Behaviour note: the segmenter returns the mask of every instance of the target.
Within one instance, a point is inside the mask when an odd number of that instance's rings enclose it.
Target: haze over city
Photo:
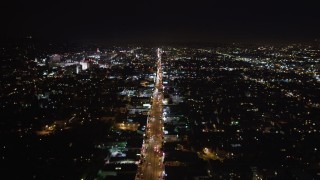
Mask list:
[[[69,40],[90,39],[111,41],[167,41],[171,42],[178,41],[201,41],[209,42],[224,41],[247,41],[258,40],[262,41],[279,40],[287,41],[302,40],[311,40],[319,37],[320,26],[318,22],[319,15],[315,1],[292,1],[288,2],[282,1],[209,1],[205,0],[195,1],[160,1],[156,0],[146,1],[100,1],[96,0],[90,1],[24,1],[15,0],[3,2],[1,9],[1,19],[2,25],[1,32],[1,38],[20,37],[29,35],[43,39],[54,40]]]

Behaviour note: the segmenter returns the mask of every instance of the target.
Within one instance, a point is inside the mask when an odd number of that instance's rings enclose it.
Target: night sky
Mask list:
[[[272,1],[222,1],[206,0],[188,1],[158,0],[140,1],[136,0],[126,1],[112,1],[106,0],[102,1],[92,0],[88,1],[60,0],[30,1],[4,0],[8,2],[1,2],[1,38],[21,37],[28,35],[44,39],[58,39],[62,40],[79,39],[129,40],[166,41],[204,41],[243,40],[247,41],[256,40],[311,40],[320,37],[320,13],[315,1],[288,2]]]

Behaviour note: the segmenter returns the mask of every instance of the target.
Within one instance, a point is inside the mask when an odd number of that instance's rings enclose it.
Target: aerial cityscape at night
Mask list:
[[[214,2],[202,0],[196,2],[174,1],[136,1],[103,2],[95,0],[90,1],[49,1],[45,3],[14,0],[4,3],[0,10],[2,26],[0,36],[1,77],[0,82],[0,160],[2,179],[77,180],[196,180],[216,179],[231,180],[237,179],[254,180],[315,180],[320,178],[320,29],[318,7],[311,3],[279,2]]]
[[[2,64],[1,93],[1,116],[2,156],[1,160],[10,176],[43,179],[49,177],[53,179],[178,179],[182,178],[225,179],[316,179],[320,177],[319,150],[320,130],[319,125],[320,105],[319,101],[320,79],[320,46],[307,46],[296,44],[273,46],[260,46],[235,44],[194,47],[173,46],[153,47],[142,46],[82,47],[75,47],[73,51],[53,54],[49,51],[38,51],[35,59],[28,58],[34,47],[28,44],[25,49],[18,47],[2,48],[1,53],[8,60]],[[22,174],[13,172],[23,169],[29,170]]]

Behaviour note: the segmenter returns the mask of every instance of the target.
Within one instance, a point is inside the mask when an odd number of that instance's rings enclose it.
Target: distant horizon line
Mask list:
[[[0,38],[0,43],[3,44],[17,43],[22,41],[26,41],[28,39],[37,43],[87,43],[120,44],[231,44],[235,43],[244,44],[312,44],[316,43],[320,44],[320,38],[299,38],[293,39],[295,38],[287,39],[289,38],[284,39],[274,38],[227,38],[205,39],[207,40],[193,38],[181,40],[183,39],[177,39],[171,38],[165,39],[153,38],[155,39],[147,38],[43,38],[30,35],[25,36],[15,37],[4,37]]]

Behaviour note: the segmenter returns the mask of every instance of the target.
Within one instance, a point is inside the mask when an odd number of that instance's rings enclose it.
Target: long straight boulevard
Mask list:
[[[136,176],[136,180],[150,180],[163,179],[164,171],[163,161],[164,155],[162,151],[163,135],[163,121],[162,117],[163,109],[162,105],[163,99],[162,71],[161,64],[161,49],[157,48],[157,71],[155,83],[155,87],[154,92],[152,98],[152,104],[147,121],[146,131],[144,135],[144,140],[141,155],[141,159]]]

